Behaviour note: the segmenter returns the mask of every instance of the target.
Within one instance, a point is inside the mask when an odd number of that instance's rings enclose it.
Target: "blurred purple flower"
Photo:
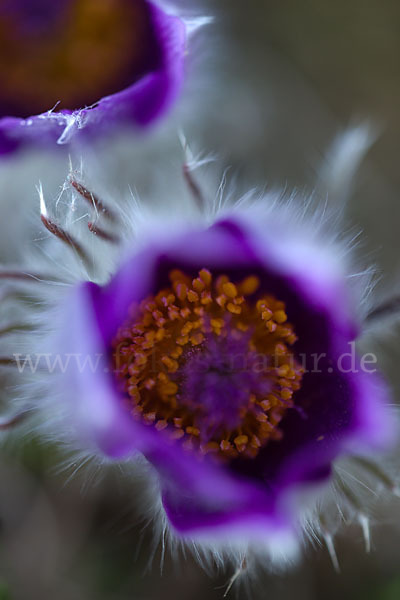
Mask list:
[[[184,56],[186,45],[186,26],[180,18],[167,13],[155,3],[144,0],[64,0],[56,3],[50,0],[12,0],[1,3],[0,12],[0,154],[9,153],[25,143],[69,142],[79,131],[88,134],[98,133],[125,123],[143,127],[162,116],[176,98],[181,87],[184,74]]]

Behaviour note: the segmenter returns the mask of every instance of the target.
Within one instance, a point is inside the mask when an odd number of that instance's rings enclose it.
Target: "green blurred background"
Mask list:
[[[245,184],[276,186],[311,191],[327,149],[336,134],[355,121],[370,119],[379,130],[379,136],[362,168],[348,207],[348,222],[362,228],[365,237],[364,252],[371,255],[381,273],[383,288],[390,289],[398,278],[399,236],[400,42],[400,3],[396,0],[208,0],[207,13],[216,15],[204,56],[199,62],[200,80],[188,83],[187,98],[181,106],[187,137],[204,150],[218,153]],[[22,449],[13,444],[3,449],[0,462],[0,600],[76,600],[220,599],[230,571],[211,577],[189,558],[174,565],[167,554],[162,576],[160,572],[160,549],[156,550],[152,566],[147,565],[152,548],[151,529],[144,530],[135,503],[135,486],[115,470],[98,479],[80,471],[68,482],[68,475],[59,471],[60,456],[57,450],[33,441]],[[253,598],[313,600],[357,600],[397,600],[400,596],[400,499],[377,509],[377,523],[372,530],[373,548],[369,556],[365,552],[360,527],[349,526],[337,539],[337,551],[342,573],[335,573],[325,548],[308,549],[301,564],[281,574],[260,573],[259,581],[252,587]],[[3,193],[15,184],[16,166],[8,165],[2,172]],[[387,372],[397,373],[396,342],[387,349]],[[27,166],[25,186],[37,184],[38,172]],[[238,587],[238,598],[248,598],[250,592]],[[4,378],[3,394],[8,391],[8,381]],[[0,247],[6,247],[6,232]]]

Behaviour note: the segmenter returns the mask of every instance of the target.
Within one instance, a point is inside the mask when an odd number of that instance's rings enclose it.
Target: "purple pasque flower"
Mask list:
[[[296,539],[304,514],[313,507],[331,478],[333,462],[341,456],[374,451],[387,445],[393,431],[385,409],[389,393],[382,379],[356,355],[353,343],[360,331],[353,298],[338,247],[325,243],[309,228],[293,227],[285,219],[288,213],[261,212],[252,208],[222,214],[210,224],[164,226],[163,231],[148,233],[146,242],[132,252],[106,286],[86,282],[75,286],[58,311],[56,353],[89,358],[85,368],[71,360],[60,384],[69,421],[83,445],[117,462],[140,452],[158,473],[163,510],[174,534],[180,538],[216,544],[232,540],[246,546],[252,540],[265,545]]]
[[[220,196],[214,205],[191,175],[195,160],[184,168],[185,189],[176,173],[170,178],[166,197],[164,177],[159,179],[163,195],[147,193],[146,202],[108,203],[86,189],[74,171],[53,206],[47,206],[40,187],[41,219],[51,238],[42,241],[46,265],[34,258],[22,271],[0,271],[0,279],[13,287],[28,286],[37,315],[26,314],[26,303],[4,298],[2,307],[21,320],[4,327],[18,353],[0,357],[0,367],[17,363],[21,401],[3,427],[25,418],[26,409],[36,408],[35,432],[73,450],[74,460],[123,463],[145,470],[151,484],[145,506],[174,540],[234,561],[240,572],[260,550],[263,566],[271,559],[284,560],[299,547],[303,534],[324,538],[331,553],[336,514],[359,520],[369,545],[368,513],[363,496],[350,486],[355,479],[393,490],[397,487],[373,454],[390,443],[393,431],[386,409],[388,391],[368,355],[358,358],[354,344],[364,324],[362,304],[367,292],[349,265],[350,245],[340,242],[324,209],[320,215],[292,197],[287,202],[271,193],[258,198],[248,193],[237,205]],[[28,336],[22,326],[26,322],[36,330]]]
[[[56,3],[49,0],[14,0],[1,3],[0,12],[0,77],[2,82],[0,96],[0,153],[8,153],[25,143],[67,142],[78,132],[89,134],[106,130],[122,123],[130,123],[139,127],[144,127],[160,117],[177,97],[183,81],[186,43],[186,26],[180,18],[167,13],[154,2],[143,0],[63,0]]]

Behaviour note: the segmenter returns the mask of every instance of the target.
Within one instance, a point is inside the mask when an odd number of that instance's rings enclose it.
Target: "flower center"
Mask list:
[[[293,395],[300,387],[303,371],[290,349],[297,339],[292,325],[287,322],[285,304],[272,296],[259,294],[260,282],[254,274],[234,284],[225,274],[214,278],[207,269],[202,269],[195,280],[178,270],[170,272],[171,285],[131,309],[132,316],[118,332],[113,344],[113,367],[119,386],[134,417],[159,430],[166,430],[173,439],[180,439],[185,448],[204,454],[213,453],[219,457],[232,458],[239,456],[254,457],[269,440],[281,438],[279,424],[288,409],[294,406]]]
[[[24,117],[49,110],[58,103],[57,110],[62,108],[75,109],[91,105],[103,97],[125,88],[154,66],[158,53],[151,26],[148,8],[144,0],[75,0],[56,2],[52,0],[33,0],[27,1],[14,0],[0,10],[0,113]]]

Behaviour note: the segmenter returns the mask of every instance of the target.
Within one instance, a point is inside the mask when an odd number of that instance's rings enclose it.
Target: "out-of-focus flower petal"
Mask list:
[[[116,0],[102,4],[92,0],[64,0],[55,11],[53,2],[43,1],[33,6],[28,2],[19,2],[3,8],[0,13],[0,46],[3,58],[0,62],[0,77],[2,81],[0,96],[0,153],[6,154],[27,143],[44,144],[70,142],[77,134],[83,139],[128,123],[140,127],[146,126],[164,114],[179,94],[184,75],[184,56],[186,49],[186,25],[178,16],[168,14],[154,3],[143,0]]]

